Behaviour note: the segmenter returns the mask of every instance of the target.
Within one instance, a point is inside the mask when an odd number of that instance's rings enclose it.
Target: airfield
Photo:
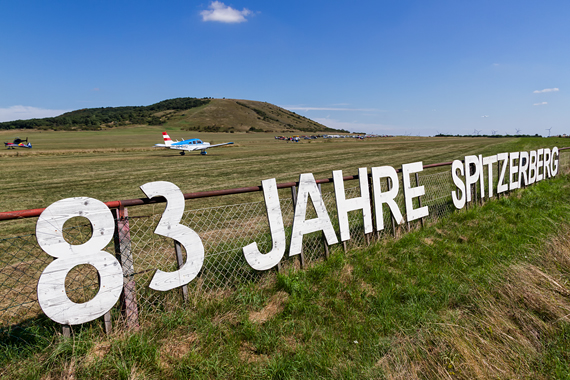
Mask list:
[[[356,175],[359,167],[390,165],[396,167],[404,163],[421,161],[425,164],[444,162],[462,158],[469,154],[488,154],[541,147],[564,146],[568,139],[518,138],[402,137],[379,137],[362,140],[354,139],[324,139],[302,140],[297,143],[278,140],[270,133],[200,133],[156,126],[135,126],[96,131],[38,131],[22,130],[0,131],[0,139],[11,142],[15,137],[28,138],[34,149],[16,149],[0,151],[2,174],[0,181],[0,211],[43,208],[60,199],[81,196],[93,197],[104,202],[145,197],[138,187],[145,183],[155,181],[169,181],[179,186],[184,193],[255,186],[265,179],[276,178],[277,183],[296,181],[301,173],[313,173],[316,178],[330,178],[333,170],[343,170],[343,175]],[[162,143],[162,133],[165,129],[174,141],[191,138],[199,138],[212,144],[233,141],[234,145],[209,149],[206,156],[190,151],[183,157],[177,151],[152,147],[157,143]],[[186,207],[202,207],[223,204],[233,204],[262,199],[260,192],[255,194],[219,197],[193,201]],[[16,228],[14,223],[6,223],[4,231]]]
[[[368,247],[341,252],[340,247],[325,261],[316,260],[303,271],[269,272],[260,283],[239,285],[229,290],[194,293],[187,306],[145,320],[143,329],[126,333],[116,318],[112,333],[106,336],[99,321],[74,329],[73,339],[65,339],[50,329],[29,331],[45,339],[8,347],[0,374],[10,378],[58,378],[77,373],[77,378],[298,378],[421,378],[476,378],[525,378],[551,378],[568,370],[556,367],[570,346],[567,336],[569,254],[566,223],[568,212],[568,177],[563,175],[461,212],[457,212],[396,237],[387,236]],[[6,142],[16,137],[29,138],[35,148],[1,151],[0,211],[45,207],[62,198],[84,196],[110,201],[144,197],[138,186],[161,179],[178,185],[184,193],[260,185],[262,179],[276,178],[277,182],[296,181],[301,173],[313,173],[316,178],[330,178],[332,170],[343,169],[345,175],[356,175],[359,167],[396,166],[417,161],[429,164],[461,159],[467,154],[492,154],[568,145],[568,138],[470,138],[397,137],[365,139],[320,139],[286,143],[267,133],[192,133],[166,128],[172,139],[199,138],[212,144],[233,141],[234,145],[211,149],[205,157],[196,152],[180,156],[177,151],[151,147],[161,142],[163,128],[146,126],[93,132],[65,132],[1,131],[0,135]],[[186,210],[263,200],[260,192],[186,201]],[[2,222],[3,238],[32,233],[36,218]],[[129,208],[129,214],[161,214],[165,204]],[[450,166],[424,170],[425,175],[450,170]],[[241,267],[221,264],[225,276]],[[534,349],[538,335],[540,345],[552,347],[557,351]],[[139,283],[140,305],[146,303]],[[283,189],[282,197],[290,197],[290,189]],[[220,230],[208,236],[220,238]]]

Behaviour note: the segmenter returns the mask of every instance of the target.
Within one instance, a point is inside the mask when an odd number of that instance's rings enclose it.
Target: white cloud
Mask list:
[[[548,88],[541,90],[536,90],[532,92],[534,93],[543,93],[554,92],[558,92],[559,90],[559,88]]]
[[[239,23],[248,21],[245,17],[253,13],[245,8],[241,11],[236,10],[229,6],[226,6],[223,2],[217,1],[212,1],[209,6],[209,10],[205,10],[200,13],[203,21],[211,21],[227,23]]]
[[[27,106],[17,105],[6,108],[0,108],[0,122],[9,121],[30,119],[37,118],[52,117],[57,116],[69,111],[71,110],[55,110],[45,109]]]
[[[541,102],[540,103],[536,103],[532,104],[535,106],[546,105],[549,103],[545,102]]]

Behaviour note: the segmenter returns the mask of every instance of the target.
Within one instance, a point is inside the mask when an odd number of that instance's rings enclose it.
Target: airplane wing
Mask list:
[[[215,147],[227,145],[234,144],[233,142],[226,142],[228,143],[224,143],[212,145],[209,146],[204,148],[199,148],[201,149],[205,149]]]

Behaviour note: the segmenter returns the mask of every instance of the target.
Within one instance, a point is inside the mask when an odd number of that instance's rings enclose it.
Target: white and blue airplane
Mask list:
[[[180,154],[185,155],[186,151],[195,151],[200,150],[201,155],[207,155],[206,149],[221,146],[233,144],[233,142],[229,142],[225,143],[212,145],[208,142],[204,142],[199,139],[191,139],[180,141],[173,142],[167,133],[168,132],[163,132],[164,144],[155,144],[154,147],[159,147],[171,149],[181,150]]]

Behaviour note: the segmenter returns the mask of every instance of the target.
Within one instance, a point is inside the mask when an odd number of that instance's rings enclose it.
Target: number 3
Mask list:
[[[203,264],[204,258],[204,248],[201,240],[198,234],[189,227],[179,224],[183,215],[185,202],[184,197],[180,189],[175,185],[169,182],[163,181],[157,181],[144,184],[140,188],[146,194],[149,199],[157,196],[163,196],[168,201],[164,212],[155,230],[155,233],[178,241],[185,248],[187,255],[187,259],[185,264],[181,266],[179,270],[172,272],[165,272],[158,269],[152,279],[149,287],[154,290],[165,291],[187,284],[197,276]]]
[[[119,298],[123,285],[123,275],[121,266],[114,256],[101,250],[113,239],[114,227],[114,218],[108,207],[102,202],[92,198],[78,197],[64,199],[53,203],[42,212],[36,224],[36,236],[40,248],[56,259],[46,267],[42,273],[38,282],[37,293],[40,306],[46,315],[53,320],[61,324],[76,325],[91,321],[101,316],[111,309]],[[93,299],[82,304],[75,303],[68,298],[65,288],[65,280],[68,273],[75,267],[83,264],[88,264],[93,266],[97,269],[100,279],[99,291]],[[86,217],[92,225],[92,238],[80,245],[73,245],[64,240],[62,231],[64,223],[74,217]]]

